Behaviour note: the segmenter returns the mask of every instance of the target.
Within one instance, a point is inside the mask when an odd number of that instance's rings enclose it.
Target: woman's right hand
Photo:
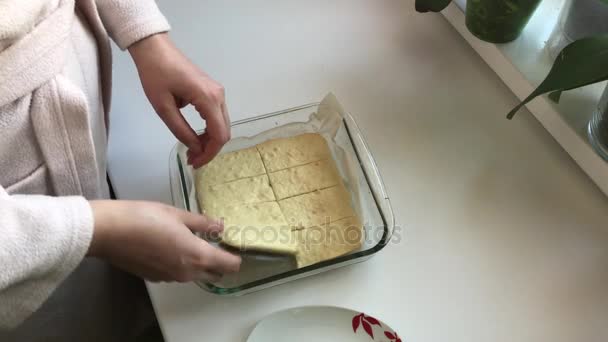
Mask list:
[[[88,255],[105,259],[116,266],[150,281],[171,281],[186,282],[199,279],[218,281],[223,274],[239,271],[241,261],[239,257],[214,247],[193,234],[192,231],[218,235],[223,229],[222,224],[209,218],[159,203],[150,202],[101,200],[90,202],[93,211],[95,223],[94,234]]]

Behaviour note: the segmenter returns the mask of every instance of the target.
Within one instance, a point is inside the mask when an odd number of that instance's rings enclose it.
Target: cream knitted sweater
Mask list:
[[[105,154],[105,133],[110,103],[111,71],[111,56],[107,32],[122,50],[133,43],[152,34],[169,30],[168,24],[152,0],[0,0],[0,330],[16,326],[38,308],[83,259],[88,249],[93,231],[93,216],[87,200],[104,196]],[[101,82],[95,89],[101,91],[98,108],[91,108],[91,93],[65,75],[66,65],[69,61],[70,47],[77,43],[71,35],[77,12],[84,18],[92,32],[98,49],[95,56],[89,56],[88,60],[99,61],[92,70],[101,72],[95,79]],[[106,118],[98,125],[91,118],[103,108]]]

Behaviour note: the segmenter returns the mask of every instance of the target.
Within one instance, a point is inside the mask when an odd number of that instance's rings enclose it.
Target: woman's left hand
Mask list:
[[[195,65],[174,46],[167,33],[152,35],[130,46],[129,51],[137,67],[140,79],[147,97],[155,110],[177,139],[188,147],[188,163],[197,168],[211,161],[230,138],[230,121],[225,100],[225,94],[223,86],[212,79]],[[205,133],[199,136],[195,132],[186,121],[179,109],[189,104],[193,105],[206,123]]]

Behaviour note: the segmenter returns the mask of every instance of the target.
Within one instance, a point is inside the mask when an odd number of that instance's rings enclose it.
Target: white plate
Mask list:
[[[391,342],[402,341],[401,337],[396,334],[389,326],[373,317],[349,309],[327,306],[304,306],[285,310],[274,313],[266,317],[257,324],[246,342],[266,342],[271,341],[275,342],[286,341],[292,342],[355,341],[370,342],[368,341]]]

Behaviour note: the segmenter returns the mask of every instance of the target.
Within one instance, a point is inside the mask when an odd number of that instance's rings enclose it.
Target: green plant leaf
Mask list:
[[[508,113],[507,118],[511,119],[520,108],[536,97],[549,92],[560,92],[603,81],[608,79],[608,34],[604,34],[578,40],[570,44],[563,49],[557,57],[548,75],[534,91],[518,105]]]
[[[449,5],[451,1],[452,0],[415,0],[415,8],[417,12],[419,12],[423,13],[431,11],[432,12],[439,12]]]

